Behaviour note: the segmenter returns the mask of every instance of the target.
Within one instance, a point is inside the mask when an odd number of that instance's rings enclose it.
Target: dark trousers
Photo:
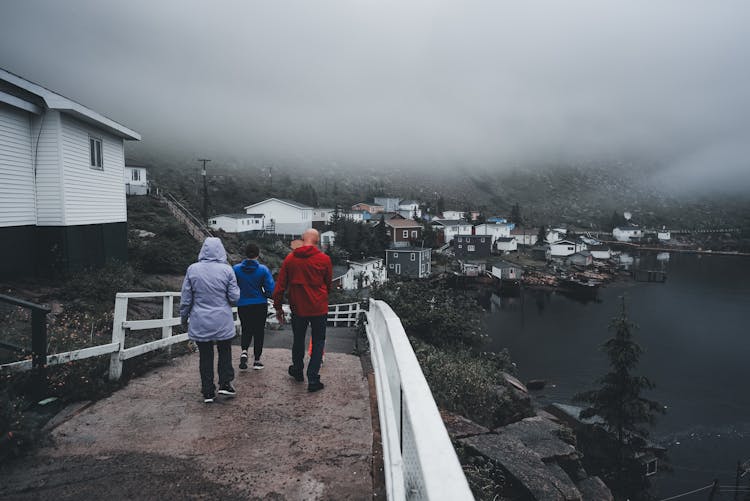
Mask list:
[[[306,334],[308,323],[311,327],[312,347],[312,352],[307,370],[307,376],[308,382],[320,382],[319,372],[325,345],[325,339],[327,315],[307,317],[292,314],[291,322],[293,334],[292,359],[293,364],[296,371],[301,374],[304,366],[303,362]]]
[[[220,387],[225,384],[231,382],[234,378],[234,371],[231,361],[231,339],[220,341],[196,342],[200,356],[199,367],[201,379],[202,391],[204,396],[213,395],[215,391],[213,362],[214,358],[214,351],[213,347],[215,343],[218,354],[218,360],[217,367]]]
[[[249,347],[253,342],[254,353],[254,357],[256,361],[260,360],[262,353],[264,341],[264,332],[268,308],[268,303],[246,305],[238,307],[238,315],[240,319],[242,329],[241,342],[242,351],[246,351]]]

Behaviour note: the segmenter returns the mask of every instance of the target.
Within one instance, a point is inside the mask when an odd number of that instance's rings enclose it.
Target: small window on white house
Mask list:
[[[408,238],[408,232],[409,234],[408,230],[404,230],[403,233],[403,238]]]
[[[103,169],[102,154],[102,140],[94,137],[90,137],[90,164],[91,168],[99,169]]]
[[[140,171],[137,169],[133,169],[132,172],[132,181],[140,181]]]
[[[410,256],[411,261],[415,261],[416,259],[416,255],[415,253],[411,253]]]

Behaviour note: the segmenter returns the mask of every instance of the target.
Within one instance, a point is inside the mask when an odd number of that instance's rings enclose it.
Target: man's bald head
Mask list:
[[[304,245],[317,245],[319,241],[320,236],[318,230],[311,228],[305,231],[302,236],[302,240]]]

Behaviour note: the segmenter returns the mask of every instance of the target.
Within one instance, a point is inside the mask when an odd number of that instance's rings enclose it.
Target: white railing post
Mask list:
[[[125,333],[125,329],[123,325],[126,320],[128,303],[128,298],[118,293],[116,296],[113,321],[112,339],[112,343],[117,343],[119,346],[119,350],[111,354],[110,361],[109,380],[119,380],[122,374],[122,370],[123,362],[121,357],[121,353],[124,348]]]
[[[162,317],[165,321],[173,318],[173,296],[163,296],[163,315]],[[172,336],[173,330],[172,325],[166,325],[162,327],[162,339],[168,338]],[[167,347],[167,353],[171,358],[172,350],[171,345]]]

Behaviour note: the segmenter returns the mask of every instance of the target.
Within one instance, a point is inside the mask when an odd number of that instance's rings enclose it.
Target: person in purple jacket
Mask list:
[[[234,271],[241,292],[238,304],[238,313],[242,327],[241,346],[242,350],[240,358],[239,369],[245,371],[248,367],[248,349],[253,341],[254,355],[253,369],[259,370],[264,368],[261,358],[264,341],[264,332],[268,307],[268,298],[272,295],[275,285],[272,275],[266,266],[258,262],[260,252],[258,246],[251,242],[246,247],[245,254],[248,258],[233,267]]]
[[[218,354],[218,362],[217,366],[219,387],[218,393],[230,397],[235,396],[236,392],[231,383],[234,378],[234,372],[231,361],[231,342],[236,333],[232,311],[232,307],[240,298],[240,291],[232,268],[228,265],[226,253],[220,238],[208,237],[204,242],[199,254],[198,262],[188,267],[181,290],[180,314],[183,328],[187,328],[189,339],[193,340],[198,347],[200,358],[199,366],[204,403],[212,403],[215,397],[213,362],[215,343]]]

